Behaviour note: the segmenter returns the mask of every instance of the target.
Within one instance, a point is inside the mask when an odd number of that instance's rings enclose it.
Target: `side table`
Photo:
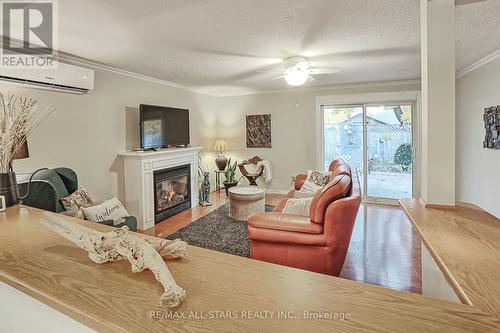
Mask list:
[[[221,189],[224,189],[224,186],[221,180],[221,175],[224,175],[225,171],[215,170],[215,191],[219,193]]]
[[[265,197],[266,191],[260,187],[254,186],[247,186],[243,187],[238,186],[234,187],[231,187],[228,192],[229,192],[230,204],[229,216],[236,220],[241,221],[246,221],[249,216],[255,213],[265,211]]]

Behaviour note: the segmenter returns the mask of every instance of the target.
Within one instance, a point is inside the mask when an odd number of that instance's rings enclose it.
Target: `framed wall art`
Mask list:
[[[270,113],[265,115],[246,115],[246,144],[247,148],[271,148],[271,117]]]
[[[485,108],[483,117],[485,130],[485,139],[483,142],[483,148],[496,149],[500,149],[500,106],[494,106],[489,108]]]

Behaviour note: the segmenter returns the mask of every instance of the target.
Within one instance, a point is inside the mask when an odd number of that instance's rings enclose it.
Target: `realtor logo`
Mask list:
[[[56,42],[55,25],[55,2],[51,1],[23,2],[15,1],[5,1],[1,3],[2,31],[2,35],[3,39],[1,59],[1,67],[16,68],[45,68],[49,67],[53,68],[55,65],[54,57],[57,50],[55,43]]]

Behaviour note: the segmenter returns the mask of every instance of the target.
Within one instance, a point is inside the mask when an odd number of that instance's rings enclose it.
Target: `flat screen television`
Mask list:
[[[140,132],[141,148],[147,149],[150,148],[165,148],[175,146],[186,146],[190,144],[189,125],[189,110],[176,108],[140,104]]]

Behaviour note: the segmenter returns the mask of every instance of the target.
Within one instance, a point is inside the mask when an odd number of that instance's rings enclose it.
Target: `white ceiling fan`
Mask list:
[[[287,83],[291,86],[299,86],[303,84],[308,81],[313,81],[314,79],[313,75],[329,74],[336,73],[340,71],[338,68],[314,68],[311,63],[306,57],[300,56],[296,56],[285,59],[285,68],[282,75],[272,79],[273,80],[284,78]]]

